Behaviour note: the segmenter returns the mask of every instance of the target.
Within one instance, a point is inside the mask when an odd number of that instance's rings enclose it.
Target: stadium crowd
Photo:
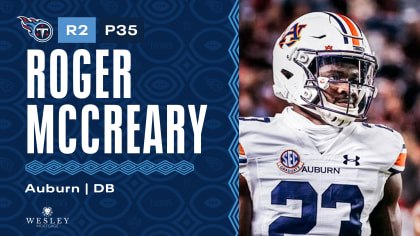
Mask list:
[[[368,116],[368,122],[386,125],[402,133],[405,140],[408,152],[408,157],[405,170],[403,174],[403,192],[400,204],[403,215],[403,236],[420,235],[420,6],[417,0],[274,0],[241,0],[240,5],[239,47],[240,53],[239,80],[240,95],[239,100],[239,108],[240,116],[271,116],[281,111],[288,104],[274,96],[272,89],[272,72],[271,65],[273,45],[282,32],[293,20],[306,13],[316,11],[330,11],[346,15],[355,21],[366,35],[378,59],[380,67],[375,80],[375,86],[380,90],[371,107]]]

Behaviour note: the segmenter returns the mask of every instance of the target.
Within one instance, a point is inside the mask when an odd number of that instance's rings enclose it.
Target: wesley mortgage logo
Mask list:
[[[41,213],[43,217],[26,217],[26,223],[30,225],[34,225],[38,228],[57,228],[61,225],[67,225],[69,222],[70,217],[52,217],[54,212],[53,211],[52,207],[47,206],[43,207],[43,208]]]

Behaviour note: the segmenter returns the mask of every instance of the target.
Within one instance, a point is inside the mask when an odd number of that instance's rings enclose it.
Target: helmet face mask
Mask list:
[[[317,110],[328,116],[334,116],[334,114],[328,114],[328,112],[334,112],[342,117],[333,117],[332,120],[325,118],[327,123],[335,122],[341,118],[337,126],[343,125],[346,121],[350,122],[358,119],[362,120],[366,119],[367,112],[376,90],[373,84],[374,73],[376,70],[376,61],[358,56],[346,55],[341,52],[337,55],[330,53],[326,54],[320,51],[310,64],[308,69],[312,72],[313,79],[308,79],[304,87],[308,89],[316,90],[316,96],[309,100],[302,96],[302,99],[308,101],[306,107]],[[342,91],[340,95],[336,91],[338,89]]]
[[[338,23],[334,25],[335,18],[331,17],[331,13],[310,13],[301,17],[292,23],[288,33],[283,33],[274,47],[273,59],[274,89],[275,95],[320,116],[322,120],[331,125],[338,127],[344,127],[356,120],[364,120],[372,100],[376,94],[376,89],[373,85],[373,80],[377,67],[376,59],[372,54],[366,39],[360,30],[357,46],[351,44],[353,37],[349,38],[344,33],[339,31]],[[292,34],[292,43],[287,43],[285,36],[290,35],[290,30],[303,28],[299,33],[298,37]],[[302,24],[306,27],[296,27]]]

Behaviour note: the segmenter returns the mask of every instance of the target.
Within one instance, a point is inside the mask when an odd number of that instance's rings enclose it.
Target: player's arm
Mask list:
[[[239,176],[239,236],[249,236],[251,231],[252,209],[252,201],[250,196],[250,192],[248,186],[247,181],[240,173]]]
[[[372,231],[372,236],[380,235],[381,236],[386,236],[390,235],[395,236],[401,236],[401,216],[400,209],[398,203],[399,198],[401,194],[402,188],[402,181],[401,174],[397,174],[390,176],[384,187],[384,198],[380,201],[371,214],[369,219]]]

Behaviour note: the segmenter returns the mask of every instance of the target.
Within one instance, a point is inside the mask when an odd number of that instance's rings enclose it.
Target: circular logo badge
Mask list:
[[[27,30],[28,34],[37,41],[40,42],[45,42],[49,41],[52,37],[53,33],[53,28],[50,23],[44,20],[40,19],[36,19],[32,17],[19,16],[18,18],[21,20],[21,26],[26,30]]]
[[[278,168],[282,171],[288,174],[293,174],[301,170],[303,166],[303,162],[301,162],[299,154],[296,151],[292,150],[286,150],[280,155],[280,159],[277,163]]]
[[[46,42],[51,39],[51,38],[53,34],[52,30],[52,26],[47,22],[44,21],[37,24],[34,29],[34,39],[38,41],[39,42]]]

